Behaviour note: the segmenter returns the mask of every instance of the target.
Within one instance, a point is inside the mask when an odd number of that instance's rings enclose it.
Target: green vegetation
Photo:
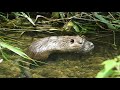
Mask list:
[[[32,77],[89,77],[104,78],[115,77],[119,77],[120,73],[119,66],[120,68],[120,53],[119,49],[120,45],[119,40],[120,30],[120,12],[5,12],[7,13],[0,12],[0,60],[4,60],[0,63],[0,68],[6,68],[0,71],[0,77],[20,77],[21,74],[23,69],[19,69],[22,67],[22,68],[26,68],[32,73]],[[32,59],[25,54],[25,52],[32,41],[42,37],[48,36],[52,36],[50,35],[84,35],[95,44],[95,50],[94,50],[92,55],[87,55],[90,57],[86,58],[87,56],[80,58],[80,59],[72,58],[73,57],[73,55],[68,57],[64,60],[58,61],[60,60],[50,62],[38,61]],[[9,71],[9,66],[11,67],[11,64],[15,65],[16,68],[14,72],[16,73],[12,75],[12,72]],[[92,69],[87,71],[88,68],[80,68],[84,65],[81,64],[83,64],[87,67],[86,65],[90,65]],[[30,65],[37,66],[37,68],[30,69]],[[104,69],[100,64],[102,63],[103,66],[104,64]],[[68,58],[71,58],[73,59],[69,61]],[[70,63],[74,61],[74,64]],[[48,72],[52,70],[54,72]],[[1,73],[5,71],[7,73]],[[83,71],[86,74],[82,74]],[[5,74],[9,74],[9,72],[11,76]],[[95,72],[93,73],[92,74],[92,70]],[[5,63],[9,63],[9,65],[8,65]],[[7,65],[8,67],[7,67],[3,65]],[[40,65],[43,64],[45,65]]]
[[[104,61],[102,64],[103,66],[104,64],[104,69],[99,72],[96,77],[97,78],[104,78],[113,77],[111,78],[116,77],[120,77],[120,56],[117,57],[113,59]]]

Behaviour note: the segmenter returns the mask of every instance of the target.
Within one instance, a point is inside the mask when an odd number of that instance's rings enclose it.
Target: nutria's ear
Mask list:
[[[86,38],[84,35],[79,36],[78,34],[77,37]]]
[[[83,35],[80,37],[85,38],[87,38]]]

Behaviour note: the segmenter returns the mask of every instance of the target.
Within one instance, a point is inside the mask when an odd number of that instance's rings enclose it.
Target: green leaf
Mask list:
[[[112,74],[113,74],[114,71],[111,69],[114,68],[117,64],[118,63],[114,60],[109,60],[105,61],[101,64],[104,65],[104,69],[99,72],[96,77],[97,78],[102,78],[110,76]]]
[[[79,33],[86,33],[87,31],[87,29],[81,26],[80,23],[73,21],[69,21],[67,25],[67,27],[73,27],[76,32]]]
[[[111,22],[120,24],[120,20],[114,20]]]
[[[104,23],[109,27],[107,28],[113,29],[117,29],[110,23],[109,22],[109,21],[105,19],[102,15],[98,15],[98,13],[96,12],[94,12],[95,17],[99,19],[102,23]]]
[[[73,29],[74,28],[76,32],[80,32],[80,31],[79,27],[80,28],[75,22],[73,25]]]
[[[59,12],[60,17],[63,19],[65,17],[65,13],[63,12]]]
[[[0,14],[0,18],[1,16],[5,21],[9,21],[9,19],[7,19],[4,15]]]
[[[111,73],[112,75],[114,71],[113,70],[105,71],[105,69],[101,70],[97,75],[96,78],[105,78],[111,75]]]
[[[24,52],[21,52],[23,51],[18,48],[10,45],[4,42],[0,41],[0,46],[4,48],[6,48],[21,56],[24,58],[28,59],[32,59],[31,58],[27,56]]]
[[[80,30],[79,23],[78,25],[75,21],[71,21],[69,24],[73,27],[76,32],[80,32]]]
[[[59,18],[60,16],[59,12],[52,12],[52,17],[55,18]]]
[[[70,21],[69,23],[68,21],[67,27],[72,26],[74,25],[72,21]]]
[[[112,75],[114,77],[115,77],[119,76],[120,79],[120,72],[120,71],[117,70],[116,69]]]
[[[30,23],[33,23],[31,24],[35,26],[35,24],[31,18],[29,17],[28,16],[28,15],[23,12],[21,12],[23,17],[27,18],[28,19]]]
[[[26,56],[28,55],[24,53],[20,48],[12,46],[4,42],[0,41],[0,47],[6,48],[10,50],[24,58],[32,61],[38,66],[39,66],[35,61],[35,60],[31,58],[28,56]],[[38,61],[41,63],[46,64],[45,62]]]
[[[96,12],[94,12],[95,17],[96,17],[102,22],[107,24],[108,22],[109,24],[109,21],[105,19],[104,19],[102,15],[98,15],[98,13]]]
[[[0,49],[0,51],[2,55],[2,57],[6,60],[8,60],[7,55],[6,53],[1,50],[3,49]]]
[[[114,60],[108,60],[106,61],[105,61],[101,64],[104,65],[105,65],[105,70],[107,71],[111,69],[117,65],[117,62]]]

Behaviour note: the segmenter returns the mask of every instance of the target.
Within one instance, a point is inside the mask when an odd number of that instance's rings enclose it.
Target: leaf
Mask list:
[[[99,72],[96,77],[97,78],[102,78],[110,76],[112,74],[113,74],[114,71],[111,69],[114,68],[117,64],[118,63],[114,60],[109,60],[105,61],[101,64],[104,65],[104,69]]]
[[[108,60],[106,61],[105,61],[101,64],[104,65],[105,65],[105,70],[107,71],[111,69],[117,65],[117,62],[113,60]]]
[[[102,15],[98,15],[98,13],[96,12],[94,12],[95,17],[99,19],[102,23],[104,23],[109,27],[107,28],[113,29],[117,29],[110,23],[109,22],[109,21],[105,19]]]
[[[76,32],[80,32],[80,30],[79,26],[75,23],[73,24],[73,28],[74,28]]]
[[[39,66],[35,61],[35,60],[31,58],[28,56],[26,56],[28,55],[24,53],[20,48],[12,46],[4,42],[0,41],[0,46],[4,48],[6,48],[10,50],[24,58],[32,61],[38,66]],[[46,64],[45,62],[38,61],[41,63]]]
[[[114,71],[112,70],[110,70],[106,72],[104,68],[103,70],[102,70],[97,74],[96,78],[105,78],[111,75],[111,73],[112,75]]]
[[[10,20],[3,15],[1,13],[0,16],[1,17],[6,21],[8,21]]]
[[[2,55],[2,57],[6,60],[8,60],[7,55],[6,53],[1,50],[3,49],[0,49],[0,51]]]
[[[55,18],[59,18],[60,15],[59,12],[52,12],[52,17]]]
[[[120,24],[120,20],[114,20],[111,22]]]
[[[76,32],[80,32],[80,28],[78,24],[73,21],[70,21],[67,26],[72,26]]]
[[[23,17],[27,18],[28,19],[30,23],[33,23],[31,24],[35,26],[35,24],[31,18],[27,16],[28,15],[23,12],[21,12]]]
[[[67,25],[67,27],[73,27],[76,32],[79,33],[86,33],[87,31],[87,29],[82,27],[80,24],[80,23],[73,21],[69,21]]]
[[[73,26],[73,22],[71,21],[69,22],[68,22],[67,26],[70,27],[68,26]]]
[[[29,57],[23,52],[21,52],[23,51],[18,48],[10,45],[4,42],[0,41],[0,46],[4,48],[6,48],[21,56],[24,58],[29,59],[31,58]]]
[[[120,76],[120,71],[116,70],[117,71],[113,71],[115,72],[111,75],[115,77],[119,76]],[[119,78],[120,78],[120,77],[119,77]]]
[[[60,17],[63,19],[65,17],[65,13],[63,12],[59,12]]]

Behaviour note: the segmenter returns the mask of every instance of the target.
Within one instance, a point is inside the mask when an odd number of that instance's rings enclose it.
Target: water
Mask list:
[[[100,64],[104,61],[110,59],[112,59],[118,55],[120,55],[120,52],[119,47],[116,49],[115,49],[110,45],[108,43],[113,43],[113,39],[111,36],[109,37],[92,40],[95,46],[94,50],[87,54],[83,55],[73,53],[69,54],[55,54],[50,56],[45,62],[49,63],[45,65],[41,65],[38,67],[32,67],[30,68],[28,64],[26,67],[29,68],[29,72],[31,76],[31,77],[36,78],[94,78],[99,71],[103,68]],[[10,58],[8,61],[4,61],[1,63],[0,64],[0,77],[6,78],[9,77],[13,78],[16,77],[18,78],[25,77],[19,66],[19,65],[14,62],[15,61],[18,59],[22,60],[23,58],[13,53],[7,52],[10,54]],[[26,51],[28,47],[32,42],[33,41],[37,39],[38,38],[34,38],[34,40],[31,36],[23,35],[23,37],[19,38],[19,42],[16,42],[16,46],[19,47],[25,51]],[[116,38],[116,42],[118,46],[119,44],[119,38]],[[98,41],[102,41],[107,42],[107,43],[102,43]],[[9,34],[9,36],[14,36],[13,34]]]

